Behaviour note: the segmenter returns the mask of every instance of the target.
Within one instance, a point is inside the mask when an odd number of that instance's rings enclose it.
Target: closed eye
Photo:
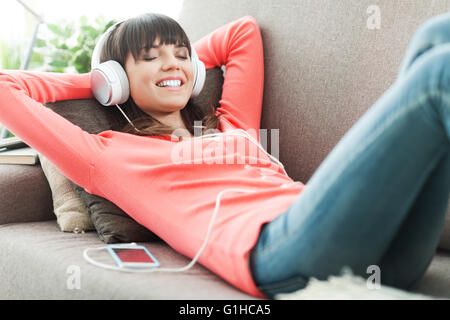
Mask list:
[[[157,58],[155,57],[144,57],[143,60],[146,61],[151,61]],[[183,60],[187,60],[189,58],[185,56],[178,56],[176,57]]]

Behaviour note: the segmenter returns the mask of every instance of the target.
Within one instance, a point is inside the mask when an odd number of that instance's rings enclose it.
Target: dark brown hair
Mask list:
[[[166,44],[185,45],[188,49],[190,57],[191,55],[191,49],[190,42],[186,34],[179,24],[173,19],[165,15],[152,13],[147,13],[127,20],[123,22],[111,32],[101,52],[100,58],[100,62],[104,62],[110,60],[114,60],[120,63],[124,69],[127,56],[130,52],[137,61],[143,47],[149,50],[156,38],[159,38],[161,44]],[[121,113],[115,130],[132,134],[149,136],[170,135],[176,128],[164,124],[143,111],[136,104],[130,95],[129,99],[121,106],[124,111],[139,131],[126,121]],[[214,105],[210,104],[206,110],[197,105],[191,97],[186,105],[180,112],[183,122],[190,133],[194,135],[194,121],[200,121],[203,126],[202,133],[208,130],[215,130],[219,123],[219,118],[216,114]]]

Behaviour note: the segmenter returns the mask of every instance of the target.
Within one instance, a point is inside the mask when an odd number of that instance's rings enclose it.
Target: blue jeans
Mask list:
[[[443,14],[428,20],[415,32],[402,63],[398,77],[395,82],[356,123],[336,145],[307,183],[305,189],[287,211],[262,227],[258,241],[250,253],[250,267],[254,281],[263,294],[272,299],[275,294],[292,292],[304,288],[311,277],[325,281],[329,275],[339,275],[345,265],[356,275],[367,278],[375,273],[367,267],[374,265],[379,267],[381,284],[409,290],[424,274],[436,252],[445,219],[450,191],[450,14]]]

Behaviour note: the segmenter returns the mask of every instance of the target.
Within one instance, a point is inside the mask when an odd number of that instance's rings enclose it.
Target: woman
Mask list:
[[[448,155],[448,138],[450,130],[449,102],[445,95],[449,80],[447,62],[450,57],[450,48],[443,30],[450,24],[449,16],[437,18],[420,29],[411,43],[398,80],[350,130],[328,156],[306,186],[289,178],[280,165],[275,165],[263,154],[227,148],[225,144],[230,138],[238,144],[250,137],[227,135],[237,129],[248,131],[259,129],[263,89],[263,51],[260,31],[254,18],[247,16],[223,26],[196,42],[195,49],[206,68],[225,65],[226,73],[220,105],[216,113],[184,111],[194,107],[189,100],[192,88],[192,72],[189,41],[176,22],[164,16],[149,14],[128,20],[120,25],[102,54],[102,60],[117,59],[127,73],[131,97],[124,105],[127,113],[137,109],[144,117],[125,128],[123,132],[109,130],[93,136],[41,105],[46,102],[69,99],[93,98],[88,74],[76,75],[35,72],[3,71],[0,76],[0,122],[50,160],[70,179],[92,193],[109,199],[179,252],[191,258],[198,252],[205,238],[212,213],[217,213],[213,228],[198,261],[236,287],[256,297],[272,297],[281,292],[290,292],[304,287],[310,277],[323,279],[347,266],[357,274],[365,276],[368,265],[379,265],[382,283],[408,288],[421,277],[434,254],[442,228],[450,186],[450,169]],[[220,133],[214,141],[192,137],[194,120],[205,120],[203,131],[216,128]],[[159,86],[162,80],[172,76],[180,78],[181,87],[173,91]],[[174,161],[173,151],[203,150],[186,161]],[[250,192],[229,192],[220,199],[220,211],[215,211],[221,191],[234,188]],[[181,128],[188,132],[182,140],[167,134]],[[210,150],[227,150],[217,155]],[[219,155],[229,161],[217,162]]]

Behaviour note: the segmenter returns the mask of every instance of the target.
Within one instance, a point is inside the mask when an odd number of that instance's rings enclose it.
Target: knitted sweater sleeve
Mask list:
[[[221,113],[234,127],[246,130],[259,130],[262,104],[264,79],[264,65],[262,40],[259,27],[255,19],[250,16],[245,16],[219,28],[197,41],[194,46],[199,57],[205,64],[206,69],[224,65],[226,69],[220,105],[217,111]]]
[[[9,70],[0,72],[0,123],[6,127],[30,146],[42,154],[56,166],[70,179],[87,190],[91,190],[90,181],[90,171],[97,156],[106,146],[109,140],[107,133],[96,135],[88,133],[42,104],[61,100],[93,98],[90,87],[89,74],[70,74],[28,71]]]

